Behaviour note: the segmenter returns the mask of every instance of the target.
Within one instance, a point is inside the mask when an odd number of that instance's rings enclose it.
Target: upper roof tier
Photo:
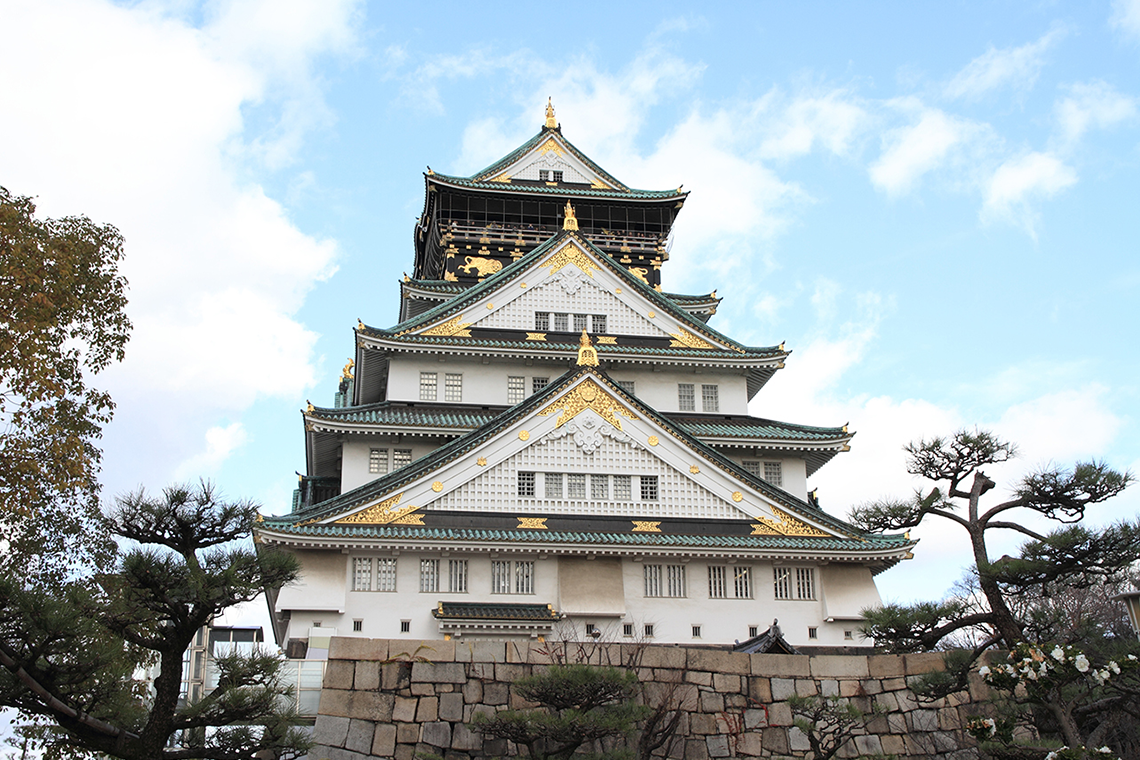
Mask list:
[[[428,169],[425,175],[425,206],[415,230],[416,261],[415,278],[461,282],[474,281],[492,267],[498,268],[521,257],[562,228],[565,203],[572,200],[582,234],[626,266],[650,271],[651,286],[660,286],[660,264],[668,258],[666,242],[674,219],[688,194],[679,187],[671,190],[643,190],[629,187],[608,173],[566,139],[553,117],[549,116],[539,133],[506,156],[468,178],[441,174]]]

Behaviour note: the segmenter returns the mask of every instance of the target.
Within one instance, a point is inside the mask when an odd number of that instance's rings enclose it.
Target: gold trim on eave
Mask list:
[[[763,517],[759,517],[760,523],[752,525],[752,535],[774,535],[824,537],[831,537],[828,533],[806,523],[773,506],[771,509],[780,520],[778,521]]]
[[[458,316],[438,324],[421,333],[423,336],[460,337],[471,337],[470,331],[467,328],[474,323],[468,322],[460,322],[461,317]]]
[[[590,409],[619,430],[623,428],[618,414],[632,420],[638,420],[638,416],[607,394],[592,378],[588,378],[539,412],[539,416],[548,416],[555,411],[561,412],[556,422],[556,427],[560,427],[583,411]]]
[[[400,493],[390,498],[368,507],[360,511],[334,521],[333,524],[387,524],[399,521],[419,508],[413,505],[397,508],[404,493]],[[422,522],[405,522],[402,524],[422,524]]]
[[[633,525],[632,532],[647,532],[658,533],[662,532],[660,528],[660,521],[639,521],[635,520],[632,521]]]
[[[525,517],[517,516],[518,524],[516,529],[543,530],[548,530],[546,523],[547,517]]]
[[[572,243],[568,241],[564,245],[542,264],[539,264],[540,268],[550,266],[550,275],[555,274],[564,267],[572,264],[592,279],[592,271],[599,268],[589,257]]]
[[[679,332],[670,334],[674,340],[670,342],[670,347],[684,347],[698,349],[715,349],[714,345],[706,341],[694,334],[687,331],[679,327]]]

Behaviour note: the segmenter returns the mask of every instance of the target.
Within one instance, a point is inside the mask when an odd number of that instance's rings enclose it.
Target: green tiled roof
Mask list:
[[[347,422],[365,424],[446,427],[455,427],[473,429],[486,424],[504,411],[506,407],[489,408],[457,405],[412,405],[385,401],[367,405],[337,408],[315,408],[310,414],[317,417]]]
[[[429,345],[457,345],[486,348],[542,350],[563,350],[576,355],[579,347],[578,342],[559,343],[552,341],[517,341],[461,337],[385,334],[389,332],[369,329],[379,337],[403,343]],[[740,351],[663,346],[642,346],[594,344],[599,354],[632,354],[650,356],[687,356],[710,359],[738,359],[742,356],[778,356],[784,353],[779,347],[742,347]]]
[[[443,293],[452,293],[457,294],[462,292],[471,286],[470,284],[441,280],[434,280],[409,278],[404,284],[424,290]]]
[[[564,185],[555,186],[539,185],[518,185],[507,182],[478,181],[466,178],[435,173],[428,179],[466,188],[504,192],[546,194],[561,197],[592,197],[613,199],[668,200],[684,196],[688,194],[674,190],[662,191],[644,190],[631,188],[627,190],[601,189],[589,187],[575,188]]]
[[[548,621],[561,619],[561,615],[547,605],[535,604],[483,603],[441,602],[432,614],[438,619],[466,619],[512,621]]]
[[[723,436],[727,437],[768,438],[805,441],[827,441],[850,436],[840,427],[815,427],[782,422],[760,418],[727,416],[721,418],[711,417],[689,417],[681,415],[669,416],[674,422],[695,436],[704,437]]]

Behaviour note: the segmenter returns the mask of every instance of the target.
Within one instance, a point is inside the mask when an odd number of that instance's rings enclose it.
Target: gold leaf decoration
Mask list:
[[[690,473],[696,475],[694,474],[699,474],[700,470],[699,466],[694,464],[689,469]]]
[[[528,332],[526,340],[531,341],[546,341],[546,333],[532,332]]]
[[[468,322],[461,322],[461,317],[458,316],[436,325],[421,334],[425,336],[443,336],[470,337],[470,332],[467,328],[474,323]]]
[[[477,460],[477,465],[481,467],[483,467],[487,466],[487,459],[484,457],[479,457]]]
[[[387,524],[395,522],[419,508],[410,504],[404,507],[397,507],[403,495],[401,493],[357,512],[334,521],[334,524]]]
[[[828,533],[812,526],[775,507],[770,507],[776,516],[780,518],[779,521],[763,517],[758,518],[761,523],[752,525],[753,531],[752,535],[775,535],[813,537],[830,537]]]
[[[622,425],[619,415],[631,420],[639,419],[633,413],[607,393],[592,378],[588,378],[539,412],[539,416],[548,416],[556,411],[561,411],[555,426],[560,427],[583,411],[590,409],[616,428],[622,431]]]
[[[591,182],[591,187],[594,189],[599,189],[608,190],[612,189],[610,186],[598,178],[595,177]]]
[[[714,345],[696,335],[679,327],[679,332],[670,334],[674,340],[670,342],[670,347],[683,347],[699,349],[715,349]]]
[[[539,148],[537,152],[540,153],[553,152],[560,156],[564,156],[564,152],[560,144],[552,137],[549,137]]]
[[[527,441],[530,437],[530,433],[526,430],[519,431],[518,438],[522,441]]]
[[[738,491],[732,493],[732,498],[734,502],[741,502],[743,499],[743,494]]]
[[[647,532],[658,533],[662,532],[660,528],[660,521],[640,521],[634,520],[632,532]]]
[[[517,517],[518,523],[517,529],[542,530],[547,530],[546,517],[522,517]]]
[[[567,265],[573,265],[592,278],[592,272],[599,267],[582,251],[572,243],[568,242],[557,251],[539,267],[551,266],[550,275],[555,274]]]
[[[441,481],[433,482],[431,487],[432,491],[438,493],[442,491],[443,485]]]
[[[424,526],[423,515],[419,513],[410,513],[392,521],[393,524],[413,525]]]
[[[617,336],[600,336],[596,339],[599,345],[616,345]]]
[[[511,182],[511,176],[507,173],[503,173],[489,180],[490,182],[507,183]]]
[[[659,444],[659,440],[657,436],[649,436],[647,440],[648,444],[655,447]]]

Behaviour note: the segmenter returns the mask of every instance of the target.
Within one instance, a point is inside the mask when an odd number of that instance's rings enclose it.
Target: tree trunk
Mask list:
[[[969,497],[970,526],[969,530],[972,548],[978,573],[980,587],[989,605],[993,624],[1006,647],[1011,648],[1023,639],[1023,630],[1008,607],[999,586],[993,577],[984,536],[984,528],[978,524],[979,502],[981,496],[993,483],[980,471],[975,474]]]

